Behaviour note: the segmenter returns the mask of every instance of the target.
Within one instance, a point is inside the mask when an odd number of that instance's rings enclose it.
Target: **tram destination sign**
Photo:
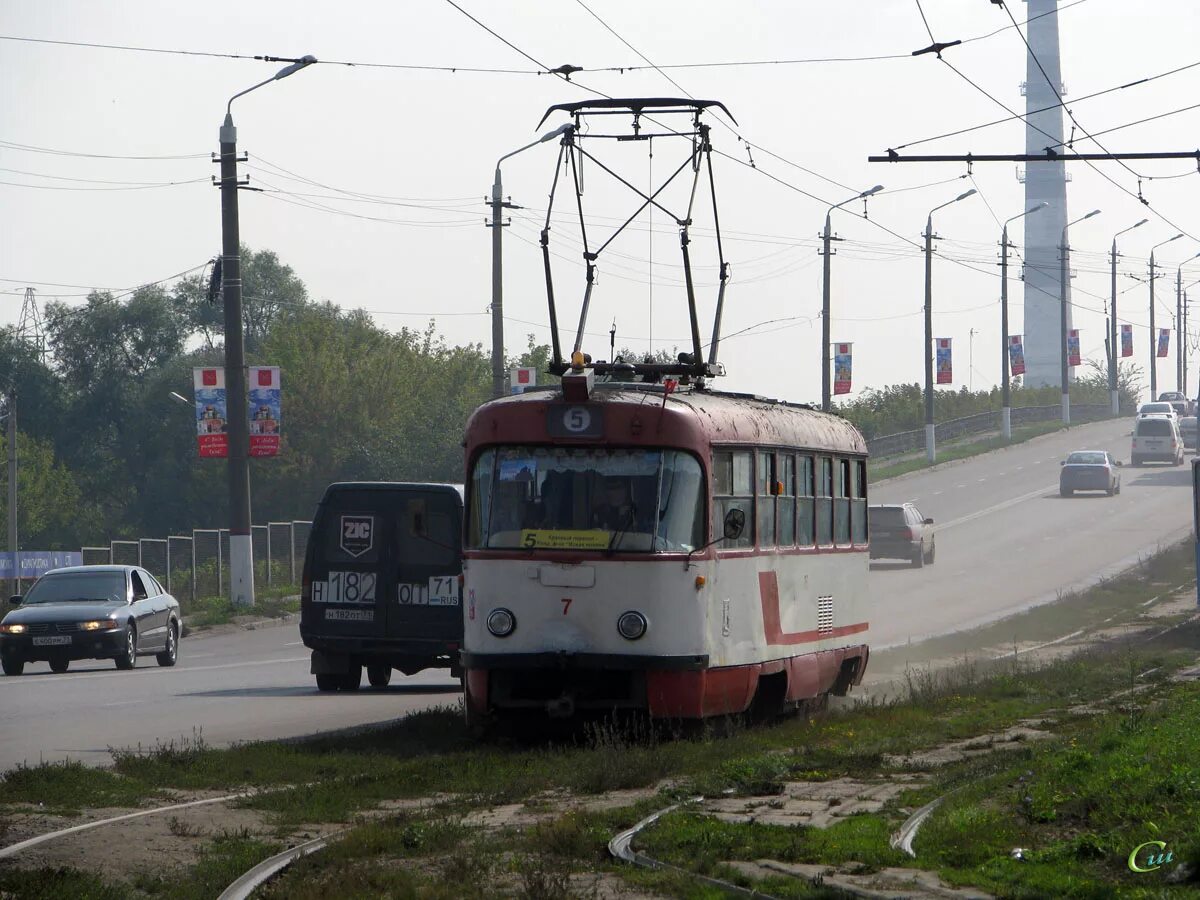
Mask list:
[[[604,409],[595,405],[571,404],[550,405],[547,412],[547,431],[550,436],[562,438],[599,438],[604,436]]]

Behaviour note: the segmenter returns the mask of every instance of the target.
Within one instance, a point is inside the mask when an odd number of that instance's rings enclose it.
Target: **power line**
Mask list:
[[[163,155],[127,155],[105,154],[77,151],[70,151],[24,144],[4,140],[0,140],[0,149],[5,149],[54,155],[85,158],[131,160],[142,161],[165,161],[199,159],[210,159],[210,153]]]

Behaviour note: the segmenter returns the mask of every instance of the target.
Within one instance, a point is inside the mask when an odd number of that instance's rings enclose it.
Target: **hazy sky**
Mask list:
[[[928,210],[973,186],[981,193],[935,215],[934,332],[954,339],[956,382],[990,387],[999,377],[998,219],[1021,212],[1024,196],[1013,163],[925,165],[867,164],[869,154],[1007,115],[933,55],[908,56],[930,43],[915,0],[839,0],[833,3],[585,0],[609,27],[657,65],[897,55],[880,60],[666,69],[687,93],[725,102],[739,125],[713,127],[716,177],[731,280],[721,357],[731,373],[720,385],[801,401],[820,397],[820,259],[815,250],[826,207],[878,182],[888,189],[870,201],[868,223],[858,202],[833,215],[842,242],[833,261],[833,338],[855,343],[855,389],[921,379],[923,284],[920,236]],[[497,157],[534,139],[547,106],[592,95],[538,68],[443,0],[323,3],[304,0],[184,4],[134,1],[6,0],[0,8],[0,35],[246,55],[314,56],[327,61],[520,70],[515,75],[320,64],[238,100],[233,111],[252,184],[267,191],[240,194],[243,243],[277,252],[307,284],[314,298],[369,310],[385,328],[423,327],[431,317],[449,341],[490,343],[490,237],[483,204]],[[24,287],[77,304],[91,287],[121,290],[199,267],[220,250],[219,200],[210,160],[227,98],[280,68],[265,62],[0,40],[0,192],[5,216],[0,241],[0,320],[16,319]],[[1063,76],[1072,110],[1085,129],[1097,132],[1189,106],[1200,88],[1200,66],[1088,101],[1075,98],[1199,62],[1200,8],[1184,0],[1061,2]],[[1186,176],[1140,183],[1151,208],[1137,202],[1138,178],[1115,162],[1098,165],[1120,188],[1079,162],[1068,166],[1071,217],[1099,206],[1103,214],[1072,229],[1076,317],[1085,356],[1101,359],[1112,234],[1149,215],[1151,223],[1124,237],[1122,270],[1143,273],[1150,246],[1176,233],[1159,213],[1199,238],[1196,165],[1179,161],[1130,163],[1141,176]],[[686,348],[687,329],[676,226],[657,213],[651,226],[644,218],[602,256],[585,349],[602,359],[614,316],[620,345]],[[510,351],[549,337],[538,237],[554,166],[555,144],[545,144],[504,163],[504,192],[523,207],[505,233],[506,341]],[[546,66],[621,67],[645,63],[575,0],[549,3],[459,0],[460,6]],[[986,92],[1023,113],[1024,44],[1012,28],[946,51],[945,58]],[[569,217],[572,194],[558,198],[552,232],[564,343],[570,343],[583,287],[578,230]],[[986,0],[922,0],[938,41],[975,38],[1011,24],[1004,10]],[[587,148],[643,186],[683,161],[689,148],[662,138],[648,144],[590,141]],[[1102,136],[1109,150],[1188,150],[1199,146],[1200,108]],[[593,166],[584,172],[592,243],[633,209],[631,195]],[[1022,152],[1023,124],[1016,121],[912,148],[914,152]],[[616,96],[679,95],[661,72],[579,72],[573,80]],[[710,210],[701,202],[694,231],[702,329],[707,334],[715,298]],[[1135,323],[1138,361],[1145,360],[1148,288],[1122,276],[1120,318]],[[1191,237],[1159,251],[1170,270],[1158,284],[1159,325],[1170,325],[1176,265],[1200,251]],[[1021,284],[1011,281],[1012,331],[1021,331]],[[1160,367],[1159,388],[1174,387],[1174,347]],[[1019,22],[1026,5],[1008,0]]]

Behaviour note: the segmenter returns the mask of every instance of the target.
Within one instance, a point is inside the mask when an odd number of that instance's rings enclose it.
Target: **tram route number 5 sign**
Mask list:
[[[593,405],[551,405],[547,411],[547,431],[550,436],[561,438],[593,438],[602,437],[604,433],[604,411],[601,407]]]

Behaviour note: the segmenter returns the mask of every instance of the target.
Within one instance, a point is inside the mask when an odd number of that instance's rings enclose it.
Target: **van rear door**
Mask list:
[[[311,601],[307,626],[313,632],[331,636],[382,637],[386,634],[386,602],[395,585],[387,579],[387,546],[392,525],[395,493],[349,488],[328,492],[319,510],[311,540],[314,544],[311,559]]]
[[[393,529],[394,541],[389,555],[393,562],[392,583],[396,584],[394,602],[387,605],[387,634],[393,638],[413,638],[456,642],[462,639],[463,619],[460,577],[462,569],[461,550],[462,500],[455,488],[445,487],[431,490],[407,489]]]

